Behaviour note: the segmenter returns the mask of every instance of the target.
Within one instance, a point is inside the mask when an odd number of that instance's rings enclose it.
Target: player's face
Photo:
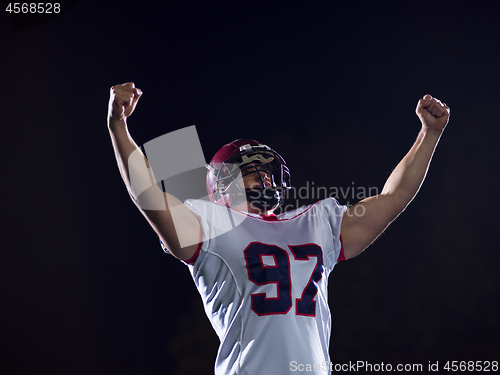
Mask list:
[[[243,171],[242,174],[243,178],[239,182],[241,187],[248,189],[254,189],[270,187],[272,186],[272,179],[270,175],[268,170],[262,169],[264,166],[260,164],[252,164],[249,168]]]

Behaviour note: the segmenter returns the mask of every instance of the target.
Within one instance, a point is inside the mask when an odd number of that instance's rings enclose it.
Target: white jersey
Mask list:
[[[303,207],[277,216],[264,217],[237,211],[224,206],[201,200],[188,200],[184,204],[200,218],[203,234],[203,240],[197,254],[187,264],[204,303],[206,313],[221,342],[216,359],[215,375],[289,374],[300,368],[312,370],[307,373],[330,374],[329,346],[331,323],[327,289],[328,277],[338,260],[343,259],[340,231],[342,217],[347,207],[339,205],[335,199],[328,198],[312,205]]]

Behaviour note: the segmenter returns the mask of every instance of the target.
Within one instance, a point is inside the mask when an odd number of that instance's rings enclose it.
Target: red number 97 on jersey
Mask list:
[[[258,285],[276,284],[277,297],[267,297],[265,293],[255,293],[251,295],[252,306],[252,310],[259,315],[287,314],[292,306],[292,285],[289,256],[286,250],[274,245],[252,242],[244,251],[249,280]],[[316,257],[316,264],[307,284],[302,293],[301,298],[296,298],[296,315],[315,316],[316,312],[316,302],[314,299],[317,293],[317,283],[322,278],[323,272],[323,260],[321,247],[315,244],[300,245],[288,246],[294,256],[294,260],[301,261],[306,261]],[[275,261],[270,264],[264,260],[267,257],[273,257]]]

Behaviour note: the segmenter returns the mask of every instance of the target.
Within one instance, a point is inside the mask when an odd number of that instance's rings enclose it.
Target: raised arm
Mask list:
[[[176,257],[183,260],[189,260],[196,251],[200,236],[200,225],[195,215],[173,196],[162,192],[155,183],[154,176],[144,155],[132,138],[128,130],[127,119],[133,112],[142,93],[132,82],[120,85],[113,86],[110,91],[110,98],[108,112],[108,127],[121,176],[133,201],[169,250]],[[174,217],[170,208],[175,206],[175,227]],[[182,238],[182,243],[191,244],[182,248],[180,238]]]
[[[349,259],[357,255],[372,243],[385,229],[406,207],[413,199],[417,193],[426,175],[432,156],[443,131],[447,125],[450,114],[449,108],[443,103],[429,95],[425,95],[417,104],[416,113],[422,124],[421,130],[414,144],[410,150],[393,171],[386,182],[381,194],[364,199],[346,211],[343,218],[341,232],[345,257]]]

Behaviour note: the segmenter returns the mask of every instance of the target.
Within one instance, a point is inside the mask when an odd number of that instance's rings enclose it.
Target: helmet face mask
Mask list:
[[[284,203],[284,190],[290,188],[290,173],[283,158],[278,153],[267,146],[252,140],[236,140],[226,145],[218,151],[210,163],[207,175],[207,188],[211,202],[230,206],[234,206],[246,201],[252,206],[260,210],[267,211],[275,209]]]

